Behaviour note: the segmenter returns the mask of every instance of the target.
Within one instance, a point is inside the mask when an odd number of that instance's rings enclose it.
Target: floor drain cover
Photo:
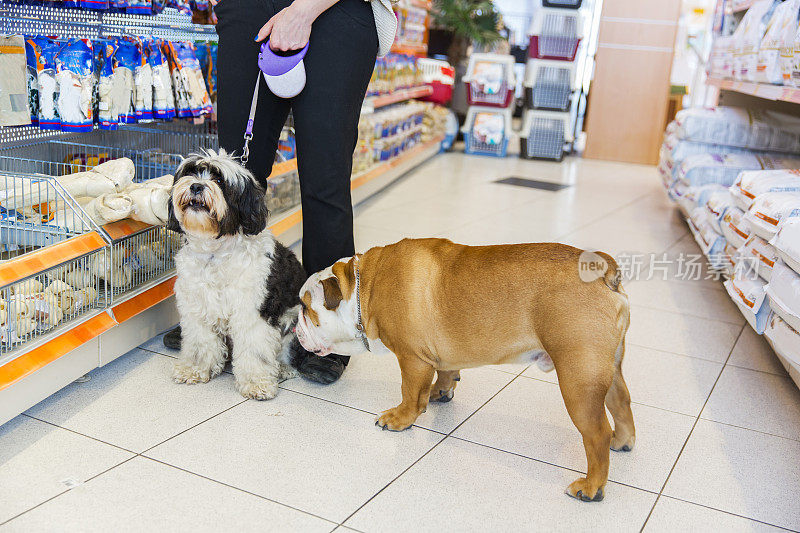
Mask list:
[[[561,184],[552,182],[536,180],[512,176],[507,178],[499,179],[494,182],[497,183],[523,187],[551,191],[558,191],[570,187],[570,185]]]

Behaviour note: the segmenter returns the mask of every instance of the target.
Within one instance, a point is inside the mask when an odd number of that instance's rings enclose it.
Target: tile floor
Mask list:
[[[325,387],[295,379],[284,383],[277,399],[267,402],[244,401],[234,390],[228,373],[203,386],[177,386],[168,379],[173,354],[157,338],[92,374],[87,383],[75,383],[0,428],[0,530],[189,531],[507,531],[558,530],[735,531],[800,530],[800,394],[764,341],[750,330],[717,281],[681,281],[671,265],[668,279],[637,280],[626,285],[633,303],[625,370],[633,398],[638,438],[633,453],[613,454],[605,501],[586,505],[564,496],[563,490],[586,466],[579,435],[567,416],[554,375],[518,365],[467,370],[451,404],[433,404],[412,429],[402,433],[382,432],[372,424],[376,414],[399,400],[399,370],[393,357],[355,357],[341,382]],[[697,247],[663,194],[654,168],[579,160],[559,164],[450,155],[439,156],[357,209],[356,232],[358,250],[412,236],[443,236],[469,244],[553,240],[620,253],[697,254]],[[491,183],[510,175],[571,184],[570,188],[553,193]]]

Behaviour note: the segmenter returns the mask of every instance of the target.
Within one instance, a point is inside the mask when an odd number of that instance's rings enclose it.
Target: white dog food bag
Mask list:
[[[786,0],[776,7],[767,27],[759,49],[756,81],[779,85],[783,84],[783,71],[781,61],[781,51],[787,43],[793,40],[798,27],[798,12],[800,8],[800,0]]]
[[[768,241],[773,238],[782,219],[795,213],[800,214],[800,192],[769,192],[757,196],[745,216],[755,234]]]
[[[775,9],[780,3],[774,0],[761,0],[753,4],[747,11],[734,36],[738,45],[735,52],[739,59],[739,79],[756,82],[760,47]]]
[[[687,217],[691,217],[696,208],[704,206],[711,194],[728,190],[724,186],[716,184],[694,187],[687,186],[682,182],[678,182],[673,190],[679,193],[675,198],[680,208]]]
[[[707,258],[710,266],[716,269],[728,270],[732,268],[732,264],[725,251],[727,243],[722,235],[716,233],[709,222],[706,210],[702,206],[695,209],[688,220],[690,230],[691,230],[696,241]]]
[[[800,331],[800,275],[779,261],[774,266],[771,278],[766,288],[766,293],[769,298],[772,309],[776,313],[793,328]]]
[[[800,117],[770,111],[754,110],[732,107],[718,107],[714,108],[693,108],[680,111],[676,116],[674,132],[678,139],[758,150],[796,153],[800,153]]]
[[[745,211],[749,209],[756,197],[767,192],[800,192],[800,170],[790,169],[782,169],[780,170],[758,171],[749,171],[741,173],[730,189],[738,207]]]
[[[760,237],[756,235],[752,235],[737,252],[740,263],[744,262],[749,267],[756,271],[760,277],[769,282],[775,264],[781,259],[776,249]]]
[[[772,347],[779,356],[790,374],[800,379],[800,333],[784,321],[777,313],[773,312],[767,324],[764,334]]]
[[[721,232],[729,244],[737,249],[741,247],[750,236],[752,232],[748,222],[744,218],[744,211],[735,206],[727,209],[721,221],[720,226]]]
[[[800,272],[800,217],[794,212],[791,216],[785,217],[778,226],[778,230],[775,236],[769,243],[774,246],[782,260],[790,267],[797,272]]]
[[[707,218],[712,227],[717,233],[722,234],[721,225],[722,220],[728,209],[735,206],[735,202],[733,197],[728,189],[724,189],[711,192],[708,196],[704,206],[707,212]]]
[[[766,283],[755,273],[742,263],[738,263],[732,278],[724,282],[725,289],[753,329],[760,334],[764,332],[770,313],[770,306],[766,294]]]

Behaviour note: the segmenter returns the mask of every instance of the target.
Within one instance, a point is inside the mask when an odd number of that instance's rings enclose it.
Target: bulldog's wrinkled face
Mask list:
[[[321,356],[333,353],[344,355],[358,355],[365,351],[363,343],[358,337],[357,323],[358,319],[357,298],[355,291],[356,282],[353,257],[348,257],[340,260],[332,266],[311,276],[300,290],[301,306],[296,332],[298,339],[305,349]]]
[[[169,209],[168,228],[195,237],[210,239],[239,234],[254,235],[264,230],[267,223],[267,213],[264,189],[257,183],[253,175],[235,159],[222,150],[217,153],[211,149],[199,154],[192,154],[183,160],[175,174]]]

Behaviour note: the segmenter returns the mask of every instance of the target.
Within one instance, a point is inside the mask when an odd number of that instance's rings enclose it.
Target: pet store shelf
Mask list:
[[[426,44],[417,44],[405,43],[399,42],[401,43],[396,43],[391,47],[391,52],[399,54],[416,55],[420,55],[427,54],[427,50],[428,48]]]
[[[725,80],[714,78],[709,78],[708,83],[723,90],[736,92],[768,100],[779,101],[783,101],[793,103],[800,103],[800,89],[774,85],[742,81],[729,80]]]
[[[428,85],[423,86],[398,90],[388,94],[365,99],[362,109],[362,113],[369,113],[379,108],[413,99],[429,96],[433,93],[433,88]]]

